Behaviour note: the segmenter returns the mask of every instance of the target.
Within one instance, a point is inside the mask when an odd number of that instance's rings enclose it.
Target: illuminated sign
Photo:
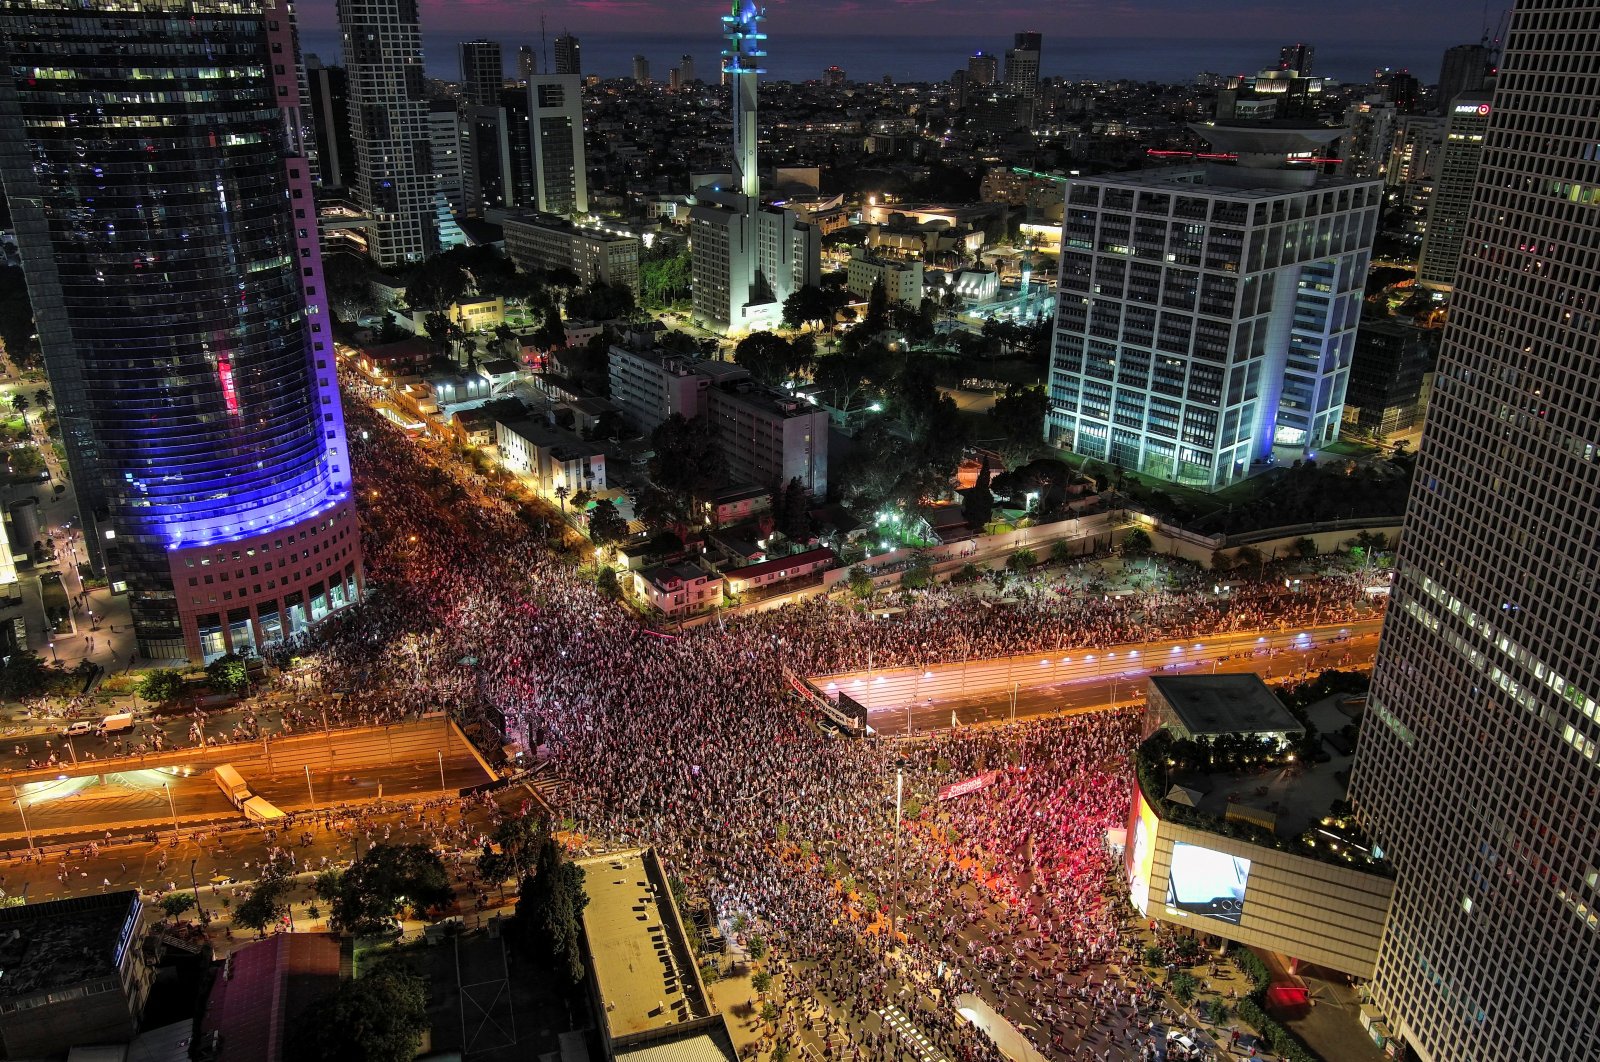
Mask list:
[[[1452,113],[1458,115],[1475,115],[1486,118],[1491,112],[1491,105],[1487,103],[1467,103],[1463,104],[1455,104]]]
[[[1158,822],[1156,815],[1144,798],[1142,793],[1136,787],[1130,827],[1131,839],[1125,850],[1126,867],[1130,888],[1130,900],[1142,915],[1148,913],[1148,896],[1154,857],[1155,838]]]
[[[1240,925],[1251,863],[1249,859],[1185,843],[1174,843],[1168,878],[1167,906],[1171,911],[1197,914]]]

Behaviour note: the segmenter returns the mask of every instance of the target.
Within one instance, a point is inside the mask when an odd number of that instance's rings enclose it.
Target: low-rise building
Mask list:
[[[858,297],[869,298],[874,287],[881,281],[889,304],[916,307],[920,305],[923,294],[923,267],[920,261],[903,261],[870,256],[864,248],[853,248],[847,271],[847,289]]]
[[[776,585],[817,575],[834,566],[837,558],[831,549],[817,548],[788,556],[724,571],[723,577],[728,595],[740,595],[752,590]]]
[[[1269,739],[1279,746],[1304,736],[1304,728],[1258,675],[1251,673],[1213,675],[1152,676],[1149,680],[1149,695],[1146,717],[1147,734],[1157,728],[1165,728],[1181,741],[1230,734]]]
[[[636,594],[653,609],[668,617],[688,615],[720,606],[723,601],[723,579],[718,574],[704,570],[695,564],[688,561],[648,568],[633,573]]]
[[[496,425],[496,440],[504,466],[515,473],[532,477],[538,490],[550,495],[563,488],[573,495],[580,490],[599,492],[607,489],[605,456],[603,448],[574,433],[550,425],[538,419],[499,420]]]
[[[599,281],[627,286],[637,297],[640,291],[641,240],[636,236],[611,225],[580,223],[550,214],[529,214],[505,219],[504,226],[506,252],[518,269],[524,271],[545,271],[564,268],[570,269],[586,282]]]
[[[297,1025],[317,1002],[339,990],[343,959],[341,939],[333,933],[283,933],[239,947],[229,958],[226,976],[216,978],[199,1028],[208,1040],[215,1035],[216,1062],[276,1062],[294,1057],[291,1045]]]
[[[468,300],[454,304],[445,311],[445,316],[465,332],[492,331],[504,323],[504,299],[498,296],[493,298]],[[416,335],[426,334],[426,321],[430,312],[422,310],[415,310],[408,316],[399,316],[400,325]]]
[[[772,494],[768,488],[747,484],[737,484],[710,492],[704,496],[695,499],[703,519],[713,528],[727,527],[750,519],[760,513],[770,511],[772,504]]]
[[[0,909],[0,1050],[7,1059],[61,1056],[77,1045],[128,1044],[137,1033],[153,977],[146,955],[142,922],[144,909],[138,893],[132,890],[35,903]]]

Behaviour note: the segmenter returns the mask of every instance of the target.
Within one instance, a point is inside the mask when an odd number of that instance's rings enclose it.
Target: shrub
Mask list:
[[[1170,987],[1174,996],[1180,1003],[1187,1004],[1192,1001],[1200,984],[1199,980],[1192,974],[1185,972],[1179,972],[1171,978]]]

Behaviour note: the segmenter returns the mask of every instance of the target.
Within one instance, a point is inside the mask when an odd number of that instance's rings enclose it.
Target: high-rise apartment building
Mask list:
[[[1038,94],[1042,44],[1042,35],[1037,32],[1020,32],[1015,35],[1013,47],[1005,52],[1005,87],[1018,101],[1018,116],[1023,124],[1031,126],[1034,120]]]
[[[524,83],[537,72],[537,52],[531,45],[519,45],[517,53],[517,63],[518,79]]]
[[[826,87],[840,87],[846,83],[846,71],[835,65],[829,67],[824,71],[823,82]]]
[[[761,203],[758,164],[757,85],[766,36],[759,25],[765,16],[753,0],[734,0],[732,14],[723,18],[728,45],[723,73],[731,82],[733,109],[732,189],[699,191],[690,215],[694,318],[707,327],[738,332],[777,325],[785,298],[802,286],[820,283],[820,230],[800,220],[793,210]]]
[[[149,659],[208,661],[229,651],[251,652],[301,631],[360,596],[361,556],[320,255],[307,122],[302,103],[293,19],[285,0],[188,0],[141,6],[120,0],[0,4],[0,45],[7,71],[0,79],[0,168],[15,224],[87,543],[115,590],[129,594],[140,654]]]
[[[569,34],[563,34],[554,41],[554,74],[582,75],[580,39]]]
[[[324,66],[315,55],[306,55],[304,64],[308,91],[308,104],[316,141],[317,177],[322,186],[343,188],[354,177],[355,150],[349,122],[349,105],[345,70],[339,66]]]
[[[468,214],[467,187],[464,175],[463,154],[463,127],[456,102],[452,100],[430,100],[429,128],[436,194],[441,197],[455,216],[464,217]]]
[[[979,50],[968,59],[967,78],[969,87],[987,87],[997,84],[999,72],[998,60],[996,56]]]
[[[641,54],[636,54],[632,61],[632,77],[636,84],[647,85],[651,83],[649,59]]]
[[[1438,160],[1444,144],[1446,120],[1435,116],[1410,115],[1397,116],[1385,178],[1385,184],[1392,188],[1398,188],[1417,181],[1432,180],[1437,172]]]
[[[691,85],[696,79],[696,70],[694,57],[688,53],[681,56],[679,67],[681,85]]]
[[[1388,167],[1398,114],[1394,105],[1377,94],[1346,108],[1344,124],[1350,132],[1345,136],[1340,172],[1343,176],[1359,178],[1383,177]]]
[[[1590,1057],[1600,994],[1600,587],[1594,528],[1600,527],[1600,321],[1595,302],[1600,286],[1600,67],[1573,59],[1600,53],[1600,4],[1592,0],[1524,0],[1513,9],[1483,147],[1482,164],[1400,545],[1395,577],[1352,779],[1352,801],[1371,839],[1395,868],[1396,890],[1371,992],[1374,1006],[1396,1037],[1424,1062]]]
[[[581,84],[577,74],[538,75],[530,81],[528,88],[530,146],[532,169],[531,202],[517,204],[545,213],[571,216],[589,212]]]
[[[498,41],[476,40],[459,43],[460,70],[463,96],[471,106],[490,106],[498,103],[504,84],[502,49]]]
[[[1492,110],[1492,93],[1481,91],[1459,94],[1450,108],[1426,224],[1426,230],[1419,260],[1418,283],[1433,290],[1447,291],[1452,288],[1466,233]]]
[[[1466,44],[1451,47],[1444,53],[1437,85],[1436,110],[1441,113],[1448,115],[1456,97],[1465,92],[1476,92],[1484,89],[1492,68],[1492,52],[1483,44]]]
[[[1197,127],[1218,152],[1236,152],[1241,164],[1179,167],[1067,180],[1056,327],[1045,434],[1056,445],[1135,471],[1205,489],[1221,488],[1274,461],[1300,458],[1337,437],[1371,248],[1381,208],[1381,184],[1279,168],[1288,154],[1316,152],[1341,130],[1241,125]]]
[[[1413,114],[1419,111],[1422,91],[1421,84],[1417,78],[1403,70],[1390,75],[1385,86],[1385,97],[1393,103],[1401,114]]]
[[[1312,45],[1300,43],[1281,46],[1278,67],[1282,71],[1294,71],[1303,76],[1310,76],[1313,72],[1315,50]]]
[[[438,250],[438,240],[430,129],[430,109],[426,91],[416,0],[336,0],[348,83],[352,135],[356,150],[357,175],[353,198],[370,219],[369,254],[380,267],[391,268],[421,261]]]

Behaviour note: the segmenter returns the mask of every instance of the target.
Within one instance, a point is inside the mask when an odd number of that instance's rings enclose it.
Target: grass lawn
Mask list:
[[[1379,448],[1372,444],[1356,440],[1342,438],[1334,442],[1320,447],[1320,453],[1351,457],[1360,457],[1369,456],[1380,452]]]

